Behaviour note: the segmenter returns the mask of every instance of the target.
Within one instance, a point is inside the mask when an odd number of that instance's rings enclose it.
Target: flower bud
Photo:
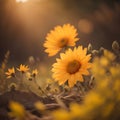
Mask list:
[[[112,45],[112,49],[116,52],[119,51],[120,47],[118,42],[117,41],[113,41]]]
[[[94,56],[98,55],[98,51],[97,50],[93,50],[92,52],[93,56]]]
[[[89,42],[88,47],[88,52],[91,53],[92,51],[92,46]]]

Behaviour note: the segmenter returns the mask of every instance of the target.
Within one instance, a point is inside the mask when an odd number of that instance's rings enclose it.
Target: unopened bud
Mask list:
[[[112,49],[117,52],[118,50],[119,52],[120,47],[118,42],[117,41],[113,41],[112,45]]]
[[[97,50],[93,50],[92,53],[92,55],[95,55],[93,56],[98,55],[98,51]]]
[[[14,91],[18,89],[18,87],[16,83],[11,83],[8,87],[8,88],[10,91]]]
[[[90,52],[91,54],[92,50],[92,46],[89,42],[88,47],[88,52]]]
[[[105,49],[102,47],[100,47],[99,52],[101,55],[103,54]]]

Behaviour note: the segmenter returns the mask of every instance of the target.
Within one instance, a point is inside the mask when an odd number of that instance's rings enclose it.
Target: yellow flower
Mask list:
[[[75,103],[71,103],[70,106],[70,112],[71,118],[74,117],[72,118],[77,117],[80,115],[81,115],[81,112],[83,114],[84,113],[82,108],[81,110],[80,108],[81,106],[79,104]]]
[[[14,67],[7,70],[9,71],[4,73],[7,75],[7,78],[15,77],[15,71]]]
[[[105,67],[109,65],[109,62],[107,58],[105,57],[101,57],[100,62],[101,65]]]
[[[21,64],[19,68],[17,68],[17,70],[23,73],[27,72],[29,69],[29,67]]]
[[[110,103],[103,108],[103,114],[102,112],[104,118],[105,117],[106,117],[110,115],[115,106],[114,107],[114,103],[110,102],[112,103]]]
[[[120,64],[115,65],[117,66],[112,66],[110,69],[110,71],[113,77],[120,77]]]
[[[36,109],[40,111],[44,111],[46,108],[46,107],[43,103],[38,101],[38,103],[37,101],[34,105]]]
[[[55,30],[49,31],[51,32],[47,34],[46,40],[44,44],[45,49],[46,48],[45,52],[49,54],[49,56],[52,56],[58,53],[61,49],[66,47],[69,46],[75,46],[75,42],[79,40],[80,39],[76,38],[77,34],[77,30],[74,28],[75,27],[69,24],[65,24],[62,26],[57,26],[53,29]]]
[[[107,50],[104,50],[104,55],[109,61],[113,61],[116,57],[113,53]]]
[[[53,112],[53,114],[54,120],[71,120],[71,114],[70,116],[69,112],[65,111],[67,110],[60,109]]]
[[[34,77],[38,74],[38,70],[36,69],[32,71],[32,77]]]
[[[60,83],[58,84],[60,85],[64,84],[68,79],[68,83],[69,87],[73,87],[76,83],[78,81],[83,82],[83,78],[82,75],[87,75],[89,74],[88,70],[91,66],[91,62],[90,64],[89,61],[91,57],[91,55],[86,55],[87,51],[87,48],[83,49],[82,46],[80,46],[77,48],[75,47],[73,51],[70,49],[68,49],[65,53],[61,53],[60,56],[62,58],[58,59],[57,58],[57,62],[53,64],[52,73],[53,71],[53,78]]]
[[[93,91],[91,91],[86,97],[85,102],[86,106],[90,106],[87,108],[92,109],[94,107],[96,107],[102,105],[104,103],[104,99],[105,98],[101,97],[102,96],[97,93]]]
[[[10,101],[9,107],[11,111],[9,114],[11,117],[15,117],[16,118],[21,119],[25,117],[25,109],[20,103],[12,101],[11,103]]]

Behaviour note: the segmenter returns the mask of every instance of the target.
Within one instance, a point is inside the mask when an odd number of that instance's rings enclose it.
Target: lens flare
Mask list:
[[[29,0],[16,0],[16,2],[20,2],[24,3],[28,1]]]

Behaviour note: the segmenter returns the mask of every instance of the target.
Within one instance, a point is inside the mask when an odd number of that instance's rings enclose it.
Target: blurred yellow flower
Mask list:
[[[61,109],[58,110],[53,112],[54,120],[71,120],[71,115],[69,114],[70,113],[65,110]]]
[[[21,64],[19,68],[17,68],[17,70],[23,73],[27,72],[29,69],[29,67]]]
[[[102,96],[97,93],[93,91],[91,91],[86,97],[85,101],[86,107],[88,104],[89,108],[93,108],[95,106],[96,107],[102,105],[104,103],[104,99],[105,98],[101,97]]]
[[[94,64],[92,66],[92,73],[96,76],[98,77],[106,73],[105,69],[103,68],[106,67],[107,64],[109,64],[107,59],[107,61],[102,60],[104,59],[98,59],[100,58],[96,57],[94,59]],[[102,58],[104,57],[103,55]],[[98,68],[99,65],[99,70]]]
[[[104,50],[104,55],[109,61],[113,61],[114,60],[116,56],[111,52],[107,50]]]
[[[109,62],[107,58],[105,57],[101,57],[100,62],[101,65],[105,67],[109,65]]]
[[[103,110],[103,114],[102,112],[103,117],[106,117],[111,114],[111,113],[115,106],[114,107],[114,103],[110,103],[104,107]]]
[[[37,101],[34,105],[36,109],[40,111],[44,111],[46,108],[46,107],[43,103],[38,101],[38,103]]]
[[[25,110],[24,105],[23,107],[20,103],[12,101],[11,103],[10,101],[9,107],[11,111],[9,114],[11,117],[14,117],[22,120],[25,116],[26,111]]]
[[[75,37],[78,35],[77,32],[78,31],[74,28],[75,27],[69,24],[65,24],[62,26],[57,26],[53,29],[55,30],[49,31],[51,32],[47,34],[46,40],[44,44],[45,49],[46,48],[45,52],[49,54],[49,56],[52,56],[58,53],[61,49],[66,47],[69,46],[75,46],[75,42],[79,40],[79,39]]]
[[[53,64],[52,73],[53,71],[53,78],[60,83],[58,84],[60,85],[64,84],[68,79],[68,83],[69,87],[73,87],[76,83],[78,81],[83,82],[83,78],[82,75],[89,75],[88,69],[91,67],[91,63],[89,63],[89,61],[91,57],[91,55],[86,55],[87,53],[87,49],[85,48],[84,50],[82,46],[80,46],[77,48],[75,47],[73,51],[70,49],[68,49],[65,53],[61,53],[60,56],[62,58],[58,59],[57,58],[57,62]]]
[[[117,64],[117,65],[113,67],[113,65],[110,69],[111,74],[115,77],[120,77],[120,64]]]
[[[83,115],[83,109],[80,109],[80,105],[76,103],[71,103],[70,106],[70,110],[71,118],[77,117],[77,116],[81,115],[81,112]]]
[[[4,73],[7,75],[7,78],[15,77],[15,71],[14,67],[7,70],[9,71]]]
[[[32,71],[32,77],[34,77],[38,74],[38,70],[36,69]]]

